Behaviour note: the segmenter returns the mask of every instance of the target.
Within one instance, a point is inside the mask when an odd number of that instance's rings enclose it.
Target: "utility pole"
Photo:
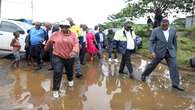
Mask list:
[[[1,14],[2,4],[2,0],[0,0],[0,17],[1,19]]]
[[[33,21],[34,13],[33,8],[34,8],[33,4],[33,0],[31,0],[31,15],[32,13],[31,17],[33,18],[31,18]]]

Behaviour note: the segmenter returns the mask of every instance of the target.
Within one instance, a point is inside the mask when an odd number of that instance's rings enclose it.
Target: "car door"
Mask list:
[[[1,21],[0,26],[0,49],[7,50],[11,50],[12,48],[11,49],[10,44],[13,38],[14,38],[13,33],[14,32],[23,30],[20,28],[20,27],[13,23],[8,21]]]

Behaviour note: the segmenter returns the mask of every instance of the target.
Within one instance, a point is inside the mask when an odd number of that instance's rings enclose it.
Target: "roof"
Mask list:
[[[195,17],[195,15],[190,15],[192,16],[188,16],[185,18]]]

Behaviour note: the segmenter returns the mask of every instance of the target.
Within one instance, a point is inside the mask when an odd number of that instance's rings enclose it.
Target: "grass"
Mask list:
[[[195,57],[195,47],[194,43],[195,45],[195,40],[185,37],[178,37],[177,41],[178,47],[177,55],[177,59],[179,66],[184,67],[189,67],[189,59],[193,57]]]
[[[189,59],[193,57],[195,57],[195,40],[189,39],[191,38],[184,37],[180,37],[182,36],[178,37],[177,42],[178,47],[177,52],[177,62],[179,67],[184,68],[189,68]],[[138,54],[140,54],[144,56],[148,56],[149,54],[149,38],[147,37],[142,37],[143,41],[143,48],[137,51]]]

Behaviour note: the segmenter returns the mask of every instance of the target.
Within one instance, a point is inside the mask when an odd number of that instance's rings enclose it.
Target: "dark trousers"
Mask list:
[[[49,57],[51,68],[53,68],[52,60],[53,54],[52,55],[53,49],[51,47],[49,50]]]
[[[108,58],[112,58],[112,54],[114,53],[114,59],[117,59],[117,51],[114,47],[113,49],[110,45],[108,52],[109,56],[108,54]]]
[[[25,47],[25,56],[26,60],[29,60],[30,52],[30,45],[29,47]]]
[[[40,66],[42,58],[42,46],[40,45],[33,45],[31,46],[30,47],[30,52],[31,58],[32,56],[35,60],[38,66]]]
[[[133,70],[131,62],[131,54],[133,53],[132,50],[126,50],[125,54],[122,55],[122,57],[120,65],[119,72],[123,72],[125,65],[126,65],[130,75],[131,73],[132,75]]]
[[[151,74],[151,73],[161,61],[161,60],[165,59],[168,65],[170,74],[170,77],[172,81],[172,85],[177,86],[178,86],[180,81],[179,77],[179,73],[177,68],[176,57],[171,57],[168,51],[167,52],[164,58],[157,58],[157,57],[151,61],[151,63],[147,65],[145,71],[144,70],[143,75],[148,76]]]
[[[86,43],[82,43],[79,55],[81,65],[82,64],[86,62],[83,60],[85,60],[86,48]]]
[[[54,69],[53,80],[53,89],[54,91],[58,91],[60,88],[60,86],[62,78],[63,72],[63,68],[65,67],[67,77],[68,81],[72,81],[73,79],[73,70],[74,62],[74,58],[68,59],[64,59],[57,56],[53,55],[52,60],[52,64]]]

